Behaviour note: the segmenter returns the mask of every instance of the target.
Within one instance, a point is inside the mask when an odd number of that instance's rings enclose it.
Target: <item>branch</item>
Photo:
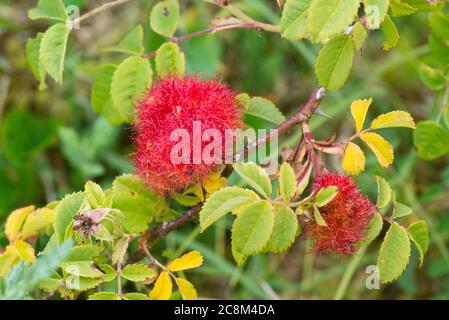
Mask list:
[[[145,257],[144,250],[148,243],[151,247],[153,245],[172,231],[178,228],[194,218],[196,218],[201,209],[202,203],[189,209],[176,219],[171,221],[162,223],[147,231],[142,235],[139,242],[140,246],[140,250],[135,253],[128,261],[128,263],[133,263]],[[321,101],[325,94],[325,90],[320,87],[313,91],[308,100],[296,113],[287,120],[278,126],[275,130],[276,134],[281,134],[286,132],[290,129],[299,124],[307,123],[318,108]],[[249,145],[242,151],[245,155],[250,151],[258,146],[268,143],[272,139],[274,135],[270,135],[263,139],[259,140],[254,143]],[[233,170],[226,170],[227,177]],[[240,157],[236,153],[235,158]]]
[[[278,33],[280,32],[280,28],[278,25],[274,25],[257,21],[250,17],[244,13],[239,9],[229,4],[224,4],[220,6],[228,10],[231,14],[240,19],[248,23],[251,23],[259,26],[257,27],[266,31]]]
[[[232,29],[248,29],[265,30],[257,23],[226,23],[217,25],[198,31],[187,34],[177,37],[172,37],[166,38],[170,41],[174,42],[178,44],[184,42],[193,38],[207,34],[211,34],[220,31]],[[156,55],[157,49],[148,53],[142,55],[142,58],[148,59]]]
[[[82,15],[78,18],[74,19],[72,23],[75,24],[79,23],[93,16],[110,8],[130,1],[132,0],[116,0],[104,4]]]

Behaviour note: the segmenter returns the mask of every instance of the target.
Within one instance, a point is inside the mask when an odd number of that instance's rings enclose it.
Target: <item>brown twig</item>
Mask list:
[[[148,245],[152,246],[158,241],[163,238],[172,231],[178,228],[194,218],[196,218],[201,209],[202,204],[199,204],[185,211],[181,216],[174,220],[162,223],[147,231],[142,235],[139,242],[141,250],[137,251],[128,261],[128,263],[133,263],[140,260],[145,256],[145,252],[144,248]],[[291,117],[277,127],[277,134],[284,133],[298,124],[307,123],[318,108],[321,100],[325,94],[325,90],[323,88],[319,87],[311,94],[307,102]],[[268,135],[265,139],[259,140],[255,143],[247,146],[243,152],[245,154],[255,147],[268,143],[273,137],[273,135]],[[231,173],[228,166],[225,170],[227,176]]]

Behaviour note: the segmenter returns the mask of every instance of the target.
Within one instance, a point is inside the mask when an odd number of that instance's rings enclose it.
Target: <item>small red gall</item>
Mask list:
[[[359,241],[365,238],[365,229],[373,217],[375,211],[375,207],[370,201],[367,196],[361,194],[351,177],[342,175],[335,173],[325,173],[316,179],[313,186],[313,190],[316,191],[332,186],[336,186],[339,192],[332,201],[323,207],[319,208],[321,214],[327,225],[328,226],[320,226],[313,220],[309,221],[307,231],[314,244],[312,252],[316,254],[328,254],[332,253],[343,254],[353,254],[357,251]]]

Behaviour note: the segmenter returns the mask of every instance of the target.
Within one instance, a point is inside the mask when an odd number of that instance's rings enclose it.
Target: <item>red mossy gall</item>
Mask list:
[[[313,186],[313,190],[316,191],[331,186],[336,186],[338,189],[338,193],[334,199],[327,205],[319,209],[322,216],[328,226],[319,226],[313,219],[309,224],[307,231],[314,242],[314,246],[312,250],[315,254],[326,254],[330,253],[349,254],[354,254],[357,250],[357,243],[365,237],[365,229],[368,224],[374,215],[375,207],[366,196],[362,195],[354,182],[349,176],[345,176],[334,173],[325,173],[317,178]]]
[[[193,152],[191,152],[191,162],[174,164],[171,157],[171,151],[178,142],[170,139],[174,130],[183,129],[188,132],[191,140],[190,149],[194,147],[193,138],[194,123],[201,123],[201,131],[203,132],[207,129],[214,129],[221,134],[222,155],[225,155],[225,129],[236,129],[242,127],[241,113],[234,94],[226,85],[214,79],[210,80],[203,80],[197,77],[178,78],[170,77],[160,81],[149,90],[137,107],[137,119],[135,129],[136,133],[134,139],[137,151],[134,158],[137,172],[146,182],[151,189],[161,194],[166,194],[184,189],[189,186],[206,178],[210,171],[217,169],[217,164],[208,164],[201,160],[199,164],[193,163]],[[209,142],[203,141],[200,148],[203,149]]]

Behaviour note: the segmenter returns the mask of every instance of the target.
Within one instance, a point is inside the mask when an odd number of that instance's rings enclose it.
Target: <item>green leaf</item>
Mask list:
[[[70,275],[66,277],[65,282],[65,287],[68,289],[72,290],[83,291],[95,288],[96,287],[104,281],[100,278],[93,278],[81,277],[74,275]]]
[[[426,253],[428,249],[429,243],[429,232],[428,227],[425,221],[420,220],[408,226],[408,233],[410,237],[418,251],[420,260],[420,266],[422,266],[423,260]]]
[[[98,292],[93,294],[88,297],[88,300],[121,300],[117,293],[111,292]]]
[[[449,152],[449,143],[446,142],[449,141],[449,132],[439,125],[438,123],[430,121],[424,121],[418,123],[414,132],[414,143],[418,150],[418,155],[422,158],[426,160],[432,160],[441,156]]]
[[[36,117],[27,110],[15,109],[7,114],[1,125],[2,150],[7,157],[14,163],[18,164],[22,164],[31,160],[38,154],[51,144],[57,132],[57,124],[56,119]]]
[[[117,125],[127,120],[122,116],[120,114],[113,104],[111,94],[111,86],[114,73],[116,69],[116,65],[107,64],[100,67],[96,75],[94,83],[92,87],[91,96],[91,102],[93,110],[107,119],[110,124]]]
[[[126,300],[149,300],[151,299],[147,295],[140,293],[128,293],[123,296],[123,298]]]
[[[116,271],[112,266],[105,264],[100,264],[98,265],[100,269],[104,274],[103,273],[103,278],[104,282],[108,282],[113,281],[116,277]]]
[[[408,263],[410,254],[410,243],[407,232],[404,228],[395,222],[394,222],[387,233],[381,246],[377,260],[377,264],[379,268],[380,275],[382,283],[387,283],[396,279],[401,275]]]
[[[42,280],[38,283],[38,287],[42,290],[46,292],[50,293],[54,292],[63,285],[63,282],[61,277],[56,272],[55,276],[47,279]]]
[[[39,0],[36,7],[28,11],[28,17],[33,20],[40,19],[51,19],[65,22],[68,17],[63,3],[61,0]]]
[[[177,0],[166,0],[157,3],[153,8],[150,15],[150,24],[152,29],[157,33],[163,36],[168,37],[173,36],[176,30],[179,19],[179,5]]]
[[[71,262],[66,262],[62,263],[61,267],[66,273],[79,277],[93,278],[97,278],[102,277],[103,273],[95,267],[93,261],[69,261]]]
[[[129,32],[124,39],[121,40],[118,45],[110,48],[105,49],[108,51],[119,52],[134,55],[139,55],[143,54],[144,50],[143,41],[144,40],[143,27],[140,25],[138,25]]]
[[[113,194],[118,194],[123,193],[128,194],[131,196],[136,194],[141,196],[149,201],[151,201],[153,205],[147,210],[152,212],[155,216],[160,213],[166,209],[166,202],[164,197],[157,194],[148,189],[147,185],[141,180],[138,176],[129,174],[125,174],[116,178],[113,183]]]
[[[71,223],[73,219],[78,212],[81,208],[84,202],[85,195],[82,191],[77,193],[73,193],[66,196],[61,200],[56,208],[56,215],[54,224],[54,228],[57,239],[59,243],[63,242],[65,237],[65,233],[67,228]]]
[[[251,98],[247,107],[243,111],[245,114],[260,118],[272,123],[278,125],[285,121],[285,117],[273,103],[267,99],[260,97]]]
[[[388,11],[390,0],[365,0],[365,6],[364,6],[366,18],[367,25],[369,29],[379,29],[381,23],[383,22]]]
[[[95,266],[93,259],[99,255],[102,250],[100,247],[92,245],[81,245],[83,246],[74,247],[70,253],[61,266],[64,271],[69,274],[73,275],[77,277],[96,278],[102,278],[106,275]]]
[[[58,83],[62,84],[63,80],[64,63],[66,52],[68,36],[69,36],[71,30],[67,28],[66,23],[59,23],[50,27],[44,34],[41,42],[40,51],[40,60],[47,73]]]
[[[235,98],[238,104],[244,109],[248,108],[251,98],[248,93],[239,93]]]
[[[393,16],[404,16],[412,14],[416,12],[416,8],[415,8],[407,3],[400,0],[390,0],[390,12],[391,10]]]
[[[185,72],[185,55],[180,49],[177,44],[170,42],[165,42],[158,50],[155,59],[157,73],[160,78],[165,78],[170,75],[177,77],[183,77]]]
[[[122,225],[126,233],[137,234],[143,232],[148,229],[148,225],[153,219],[155,213],[153,201],[139,194],[135,194],[126,192],[114,192],[113,197],[113,208],[119,209],[126,219]]]
[[[364,42],[368,35],[368,33],[363,25],[359,22],[358,22],[353,26],[352,33],[351,33],[354,43],[355,48],[358,52],[359,51],[361,50]]]
[[[280,26],[281,36],[286,39],[291,40],[297,40],[301,39],[305,37],[307,32],[307,17],[312,0],[287,0],[284,7],[282,14]]]
[[[28,63],[30,68],[32,72],[35,77],[40,83],[39,89],[42,90],[46,89],[45,79],[46,73],[44,68],[40,60],[40,53],[39,55],[41,43],[43,37],[43,33],[38,33],[35,39],[28,39],[26,46],[26,54]]]
[[[114,106],[122,117],[129,123],[134,123],[134,106],[136,99],[140,98],[145,91],[148,90],[151,85],[152,79],[152,70],[149,61],[137,56],[132,56],[123,61],[117,68],[114,73],[111,85],[111,95]]]
[[[376,206],[379,208],[383,208],[387,206],[390,202],[392,198],[392,194],[393,192],[388,182],[384,179],[378,176],[376,176],[377,187],[378,191],[377,200]]]
[[[296,180],[295,173],[293,169],[289,163],[285,162],[281,165],[281,167],[279,173],[279,183],[280,193],[284,201],[290,201],[291,198],[295,195],[296,189]]]
[[[115,264],[119,263],[123,263],[129,244],[129,240],[130,242],[129,236],[125,236],[121,238],[115,243],[113,252],[112,257],[112,263]]]
[[[152,278],[156,276],[156,272],[152,269],[145,265],[141,264],[128,264],[122,271],[122,277],[131,281],[135,282],[139,282],[144,281],[147,279]]]
[[[410,215],[411,213],[412,215],[412,209],[409,207],[401,203],[397,202],[395,202],[392,217],[394,218],[398,218]]]
[[[370,222],[365,229],[365,237],[364,239],[360,241],[360,247],[361,247],[370,243],[375,239],[376,239],[382,230],[383,224],[383,219],[381,215],[377,212],[376,212]]]
[[[421,64],[419,71],[419,74],[421,79],[427,87],[433,90],[437,91],[442,89],[446,87],[448,80],[444,73],[438,69],[433,68],[425,64]]]
[[[125,174],[116,178],[113,183],[113,191],[118,193],[123,192],[134,193],[139,194],[148,199],[152,201],[160,204],[165,208],[165,199],[157,194],[151,191],[147,186],[144,181],[135,175],[129,174]]]
[[[102,206],[105,201],[106,197],[104,192],[100,185],[97,184],[91,181],[88,181],[85,185],[85,191],[87,200],[91,206],[91,208],[102,208]]]
[[[327,227],[327,224],[323,218],[317,206],[313,206],[314,212],[314,218],[317,224],[322,227]]]
[[[194,196],[177,193],[176,192],[173,196],[173,199],[180,204],[187,207],[192,207],[196,205],[201,201],[198,197]]]
[[[349,76],[353,61],[355,46],[351,36],[345,35],[341,35],[334,38],[324,45],[320,52],[315,65],[315,72],[320,84],[327,89],[334,90],[341,88]]]
[[[232,244],[233,250],[244,257],[258,253],[266,246],[271,236],[274,225],[274,218],[273,209],[270,203],[264,200],[261,200],[247,207],[236,219],[232,228]]]
[[[317,192],[315,200],[315,205],[318,207],[322,207],[326,205],[333,200],[338,193],[338,190],[336,186],[330,186],[323,189],[321,189]]]
[[[257,164],[250,162],[246,163],[240,164],[234,164],[234,169],[245,182],[251,187],[266,198],[270,198],[272,193],[272,187],[270,179],[266,172],[260,167]]]
[[[275,207],[274,224],[273,231],[270,239],[267,245],[266,249],[271,252],[278,253],[284,251],[292,245],[296,238],[298,229],[298,221],[296,216],[292,209],[284,205]]]
[[[311,34],[312,41],[321,42],[330,38],[335,35],[342,33],[344,29],[350,25],[353,22],[358,10],[359,4],[359,0],[314,0],[311,5],[308,20],[308,30]]]
[[[446,40],[446,46],[448,46],[447,41],[449,34],[449,18],[445,12],[441,11],[439,12],[432,12],[429,16],[429,25],[431,29],[433,35],[437,37],[442,40]]]
[[[225,187],[215,192],[208,197],[199,214],[201,231],[203,231],[226,214],[242,204],[249,203],[259,199],[256,193],[250,190],[237,187]]]
[[[65,260],[65,262],[87,261],[91,261],[100,254],[103,249],[100,247],[96,245],[80,245],[72,248],[69,253]]]
[[[385,51],[388,51],[396,46],[400,38],[399,33],[394,23],[388,14],[385,18],[384,20],[381,24],[381,28],[385,37],[385,40],[382,45],[382,49]]]
[[[164,198],[152,192],[148,189],[143,181],[136,176],[128,174],[115,178],[113,184],[112,207],[121,210],[126,219],[123,223],[123,226],[127,232],[134,233],[139,233],[145,231],[148,227],[148,223],[151,222],[154,216],[159,214],[166,209],[166,203]]]

